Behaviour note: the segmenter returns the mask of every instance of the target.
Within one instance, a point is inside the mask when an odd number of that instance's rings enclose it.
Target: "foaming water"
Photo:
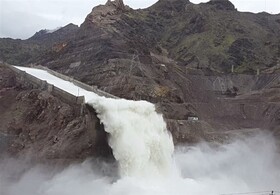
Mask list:
[[[131,101],[122,99],[114,100],[116,99],[99,98],[87,102],[98,112],[98,117],[104,125],[105,129],[110,135],[109,144],[113,150],[114,157],[119,162],[119,172],[121,177],[156,178],[169,176],[174,172],[173,169],[172,156],[174,149],[172,138],[166,128],[166,124],[161,114],[158,114],[155,110],[155,106],[149,102],[143,101]]]
[[[0,163],[0,183],[6,188],[0,188],[0,194],[7,195],[78,195],[89,195],[93,194],[106,195],[180,195],[184,194],[195,195],[212,195],[242,192],[270,191],[271,190],[279,191],[280,172],[279,165],[279,155],[276,150],[273,138],[266,135],[260,134],[253,137],[241,140],[237,140],[229,144],[216,147],[212,147],[204,143],[194,146],[183,146],[176,148],[173,156],[178,172],[182,175],[179,177],[167,176],[162,179],[149,180],[142,177],[125,177],[117,179],[118,175],[114,170],[115,165],[100,161],[87,161],[78,165],[73,165],[60,172],[51,171],[50,169],[37,166],[30,168],[18,179],[12,181],[11,177],[15,170],[20,170],[24,165],[20,162],[14,163],[12,159]],[[268,195],[270,192],[257,194],[259,195],[264,194]]]
[[[236,140],[232,143],[213,148],[205,143],[191,147],[182,146],[176,150],[176,161],[177,163],[183,178],[190,178],[194,180],[199,187],[199,190],[202,194],[207,188],[208,194],[217,194],[243,192],[253,192],[266,190],[279,189],[280,173],[279,158],[279,154],[276,147],[274,139],[269,135],[262,133],[260,133],[254,136],[240,140]]]

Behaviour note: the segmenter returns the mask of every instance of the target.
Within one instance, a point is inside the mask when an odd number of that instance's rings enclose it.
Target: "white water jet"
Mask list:
[[[109,144],[113,150],[114,156],[119,163],[119,171],[121,177],[129,176],[132,177],[152,177],[169,176],[172,172],[172,156],[174,148],[172,138],[169,132],[167,131],[165,122],[162,115],[157,113],[154,105],[145,101],[132,101],[121,99],[97,98],[88,102],[93,108],[95,108],[101,121],[104,125],[105,129],[110,135]]]

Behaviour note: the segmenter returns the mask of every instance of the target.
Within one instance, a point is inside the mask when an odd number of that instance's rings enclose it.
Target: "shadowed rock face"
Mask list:
[[[213,5],[216,9],[223,10],[228,10],[233,11],[235,10],[235,6],[228,0],[211,0],[206,4]]]
[[[71,105],[65,102],[45,91],[38,89],[33,89],[29,87],[28,83],[19,83],[15,74],[5,67],[0,65],[0,76],[1,80],[0,89],[0,139],[1,153],[0,158],[6,155],[15,157],[31,159],[38,162],[51,163],[65,163],[84,160],[91,156],[111,156],[111,150],[107,143],[107,136],[102,125],[97,117],[95,111],[85,106],[83,114],[80,114],[81,107],[78,105]]]
[[[106,4],[108,6],[113,6],[120,10],[125,10],[126,8],[123,2],[123,0],[113,0],[115,1],[108,0]]]

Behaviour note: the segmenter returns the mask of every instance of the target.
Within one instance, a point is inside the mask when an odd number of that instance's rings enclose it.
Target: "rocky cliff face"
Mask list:
[[[83,160],[91,156],[110,156],[111,151],[107,143],[107,136],[95,113],[92,109],[85,107],[85,111],[81,114],[81,109],[80,105],[71,105],[52,95],[46,91],[39,89],[32,89],[28,83],[20,83],[13,72],[0,64],[0,103],[0,158],[6,155],[21,158],[30,158],[34,161],[48,163],[64,163]]]
[[[26,41],[19,41],[7,39],[1,39],[2,51],[1,61],[13,61],[18,64],[20,59],[20,63],[41,63],[51,66],[51,62],[64,63],[75,63],[74,57],[82,60],[84,64],[92,64],[89,66],[97,66],[100,61],[123,58],[130,59],[132,54],[152,56],[151,53],[175,60],[181,66],[185,68],[200,68],[207,72],[221,72],[228,73],[233,65],[236,72],[253,74],[258,69],[266,69],[277,65],[279,54],[280,15],[271,15],[267,13],[261,13],[255,14],[242,12],[238,12],[229,0],[212,0],[207,3],[202,3],[198,5],[193,4],[186,0],[160,0],[154,5],[144,10],[134,10],[124,5],[122,1],[109,1],[104,5],[95,7],[78,30],[76,25],[70,24],[53,33],[39,32]],[[72,55],[66,54],[62,50],[58,53],[51,45],[62,44],[69,46],[64,49],[72,50]],[[23,49],[17,49],[14,55],[8,55],[11,44]],[[35,59],[32,54],[38,50],[41,57]],[[44,50],[40,50],[41,46],[49,51],[43,55]],[[100,44],[104,45],[93,49],[92,47]],[[89,52],[92,48],[94,52]]]

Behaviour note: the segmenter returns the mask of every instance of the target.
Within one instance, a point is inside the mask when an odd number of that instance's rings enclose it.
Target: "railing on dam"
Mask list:
[[[84,96],[74,96],[74,95],[63,90],[55,86],[48,83],[47,82],[25,72],[11,65],[5,64],[1,64],[7,67],[11,70],[17,74],[17,80],[22,83],[26,83],[34,88],[38,88],[44,90],[46,90],[52,94],[59,97],[60,98],[65,101],[72,104],[83,104],[85,100]]]
[[[103,96],[109,98],[117,99],[119,98],[113,95],[103,91],[97,88],[97,86],[91,86],[74,79],[70,77],[57,72],[47,68],[48,67],[45,67],[40,65],[38,66],[33,67],[36,68],[44,70],[53,75],[57,77],[70,82],[77,86],[86,90],[89,91],[93,92],[100,96]]]
[[[43,90],[47,90],[49,92],[53,95],[58,97],[67,102],[71,104],[84,104],[85,100],[84,96],[76,96],[61,89],[51,84],[47,83],[47,81],[42,80],[23,71],[11,65],[2,63],[1,65],[2,65],[8,68],[14,72],[15,72],[17,76],[17,80],[22,83],[25,83],[29,85],[34,88],[38,88]],[[101,96],[117,99],[117,97],[105,92],[98,89],[94,86],[90,86],[74,79],[54,71],[42,66],[37,66],[33,68],[35,68],[47,71],[49,73],[61,79],[71,82],[77,86],[86,90],[89,91],[93,92]]]

